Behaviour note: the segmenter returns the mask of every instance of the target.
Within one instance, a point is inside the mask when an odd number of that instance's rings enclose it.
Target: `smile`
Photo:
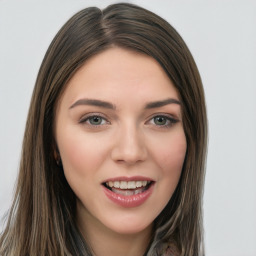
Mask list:
[[[150,181],[110,181],[105,183],[105,186],[109,189],[115,193],[120,194],[126,196],[135,195],[141,193],[147,189],[149,184],[152,182]]]
[[[151,194],[153,190],[153,188],[154,182],[150,180],[145,180],[141,179],[143,180],[113,180],[105,182],[102,184],[106,195],[111,201],[123,207],[134,207],[138,206],[142,204],[148,199]]]

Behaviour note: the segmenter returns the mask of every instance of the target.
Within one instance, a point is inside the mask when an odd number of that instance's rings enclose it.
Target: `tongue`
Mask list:
[[[141,193],[145,190],[145,187],[143,187],[135,189],[126,189],[128,190],[119,189],[112,187],[111,191],[112,189],[112,193],[113,192],[117,194],[119,194],[124,196],[128,196],[135,195]]]

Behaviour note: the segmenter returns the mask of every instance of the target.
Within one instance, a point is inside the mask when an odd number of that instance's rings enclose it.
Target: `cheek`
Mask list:
[[[170,200],[178,184],[180,177],[186,153],[187,147],[186,139],[183,130],[170,134],[172,135],[165,136],[165,138],[158,138],[158,142],[156,145],[156,140],[154,140],[155,147],[153,153],[152,151],[152,156],[154,156],[154,161],[157,165],[158,168],[157,181],[155,184],[155,191],[156,191],[154,200],[158,203],[155,204],[156,215],[157,217],[165,207]]]
[[[183,165],[186,153],[186,143],[181,143],[183,144],[176,144],[175,147],[170,148],[165,150],[162,155],[162,159],[163,158],[161,162],[164,163],[164,168],[163,168],[167,173],[178,172],[178,173],[181,172]]]
[[[79,144],[73,137],[72,139],[66,138],[67,139],[60,144],[59,143],[59,148],[62,160],[63,166],[65,170],[71,170],[79,172],[81,170],[82,170],[84,165],[88,165],[85,160],[85,156],[89,151],[86,146],[87,145],[80,142]]]
[[[58,145],[66,178],[73,179],[77,178],[78,179],[84,177],[90,176],[98,167],[101,163],[103,158],[99,156],[104,154],[104,149],[98,145],[97,140],[92,140],[89,136],[85,136],[83,132],[74,131],[71,133],[66,132],[62,138],[60,133],[60,137]],[[72,136],[66,135],[68,134],[72,134]]]
[[[170,140],[163,141],[161,147],[158,147],[157,154],[157,163],[161,170],[159,178],[160,181],[159,184],[161,188],[159,188],[165,196],[164,197],[166,201],[169,201],[173,193],[176,188],[179,181],[184,161],[186,153],[187,145],[185,136],[183,132],[174,135]]]
[[[92,185],[98,180],[97,171],[100,167],[102,163],[102,158],[100,157],[102,148],[100,148],[98,144],[94,142],[89,138],[84,136],[84,133],[75,132],[71,132],[72,136],[66,135],[69,133],[65,133],[65,134],[59,142],[58,145],[62,161],[63,168],[66,179],[71,188],[79,199],[83,201],[85,200],[85,195],[88,195],[90,193],[95,193],[94,190],[97,187]]]
[[[170,138],[163,141],[162,142],[161,146],[158,147],[157,152],[157,161],[161,168],[164,172],[166,174],[179,173],[181,172],[185,157],[187,148],[187,145],[185,136],[183,132],[179,132]]]

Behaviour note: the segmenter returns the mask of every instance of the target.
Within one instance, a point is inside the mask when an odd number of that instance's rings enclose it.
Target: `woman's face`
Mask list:
[[[120,234],[133,234],[150,228],[154,220],[164,208],[170,199],[179,181],[187,146],[182,123],[181,108],[177,91],[159,64],[151,57],[120,48],[111,48],[89,59],[69,82],[65,91],[59,102],[56,114],[55,133],[57,143],[61,158],[66,179],[77,197],[77,205],[78,219],[86,225],[100,227],[109,229]]]

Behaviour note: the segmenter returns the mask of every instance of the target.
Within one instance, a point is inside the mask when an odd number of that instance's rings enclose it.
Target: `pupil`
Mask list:
[[[94,124],[100,124],[101,122],[101,118],[96,116],[91,118],[91,123]]]
[[[156,124],[159,125],[164,125],[166,122],[166,118],[164,117],[155,117],[154,119]]]

